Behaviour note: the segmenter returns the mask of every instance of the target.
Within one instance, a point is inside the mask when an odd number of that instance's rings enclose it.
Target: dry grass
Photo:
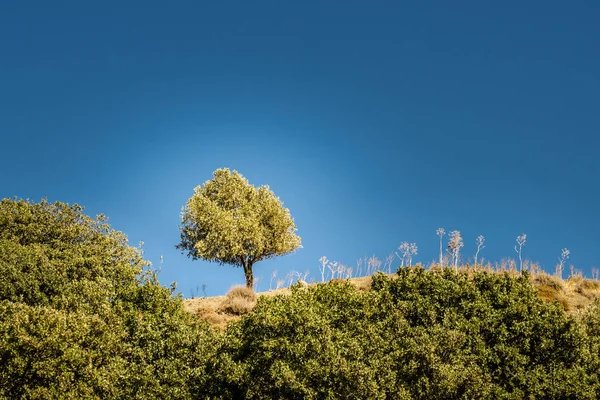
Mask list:
[[[242,315],[252,310],[256,303],[256,295],[252,289],[242,286],[234,286],[227,294],[224,299],[220,304],[217,311],[230,315]]]
[[[184,299],[184,305],[185,309],[206,321],[212,326],[223,331],[229,323],[238,320],[255,306],[258,297],[267,296],[287,295],[291,293],[290,288],[282,288],[256,294],[251,290],[241,286],[235,286],[224,296],[218,296],[206,298]],[[595,299],[600,298],[600,281],[583,278],[581,275],[575,275],[565,280],[539,271],[530,274],[530,281],[538,290],[539,297],[546,301],[556,301],[569,313],[574,313],[586,307]],[[372,280],[370,275],[365,277],[351,278],[347,280],[361,291],[366,291],[370,290]],[[491,270],[484,267],[479,268],[459,267],[459,270],[474,275],[477,270]],[[437,269],[440,267],[432,264],[431,269]],[[516,271],[507,271],[518,275]],[[312,283],[309,287],[317,285],[317,283]],[[335,281],[347,281],[340,279],[335,279]]]
[[[215,309],[210,307],[205,307],[203,306],[196,309],[195,314],[198,318],[207,322],[214,328],[221,330],[225,330],[227,326],[230,322],[238,320],[240,317],[237,315],[232,315],[220,312]]]
[[[224,296],[219,296],[204,298],[188,299],[184,300],[184,308],[217,329],[224,330],[229,322],[238,320],[240,316],[250,311],[256,305],[256,295],[252,290],[242,286],[235,286]]]
[[[219,296],[204,298],[184,299],[183,304],[185,309],[207,322],[216,329],[224,330],[228,323],[239,320],[242,315],[250,311],[255,305],[258,297],[267,296],[288,295],[292,291],[288,288],[281,288],[265,292],[256,293],[242,286],[235,286],[224,296]],[[371,284],[371,276],[352,278],[347,281],[356,286],[358,290],[365,291],[370,290]],[[313,283],[306,286],[309,287],[315,286],[319,283]],[[345,281],[347,280],[336,279],[336,281]]]
[[[574,275],[565,280],[547,274],[542,272],[530,276],[531,283],[537,287],[541,299],[548,301],[558,301],[565,310],[569,313],[573,313],[586,307],[595,299],[600,297],[600,282],[598,281],[584,278],[580,275]]]

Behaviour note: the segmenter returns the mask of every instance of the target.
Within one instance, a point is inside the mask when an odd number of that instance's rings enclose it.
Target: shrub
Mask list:
[[[580,323],[586,339],[582,344],[586,356],[583,365],[588,373],[588,384],[595,386],[595,398],[600,398],[600,375],[598,371],[600,371],[600,300],[596,299],[582,312],[577,315],[578,320]]]
[[[216,342],[212,332],[182,308],[181,299],[172,296],[173,289],[162,287],[137,249],[129,246],[125,235],[111,229],[102,215],[94,219],[84,214],[81,206],[43,201],[37,204],[26,201],[5,199],[0,202],[0,398],[175,398],[190,398],[203,391],[205,360],[209,357]]]
[[[469,398],[476,399],[499,398],[596,398],[597,372],[583,367],[591,351],[585,350],[586,336],[578,323],[555,304],[542,302],[525,274],[517,276],[479,272],[471,277],[448,269],[432,272],[416,268],[399,270],[395,280],[380,274],[373,277],[372,291],[362,292],[346,282],[322,284],[306,289],[294,285],[290,296],[260,297],[255,308],[238,322],[230,325],[210,369],[212,393],[223,398],[312,398],[420,398],[443,399]]]

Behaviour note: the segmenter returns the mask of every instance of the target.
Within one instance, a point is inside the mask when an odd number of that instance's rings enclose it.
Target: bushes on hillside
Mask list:
[[[600,300],[595,300],[585,311],[577,315],[578,322],[580,321],[585,337],[582,345],[585,356],[583,365],[588,373],[590,381],[594,383],[595,387],[595,398],[600,398],[600,311]]]
[[[314,287],[293,286],[291,295],[258,298],[256,306],[224,332],[213,330],[182,309],[181,299],[172,296],[172,290],[161,286],[138,250],[129,246],[124,235],[110,229],[103,217],[93,219],[83,214],[81,207],[57,203],[2,200],[0,207],[0,398],[66,398],[273,399],[443,399],[600,398],[600,302],[571,318],[557,304],[542,301],[526,275],[515,277],[508,274],[479,272],[471,276],[448,269],[426,271],[421,268],[400,269],[395,277],[375,275],[369,291],[360,291],[341,279]],[[255,301],[251,290],[233,289],[222,306],[243,312]]]
[[[82,207],[44,201],[37,203],[4,199],[0,204],[0,398],[146,398],[151,397],[174,398],[191,398],[203,384],[205,360],[215,342],[212,332],[183,310],[180,299],[172,296],[172,291],[159,285],[154,274],[145,268],[148,264],[137,249],[129,246],[125,235],[110,229],[103,217],[93,219],[82,213]]]
[[[586,333],[555,304],[540,301],[526,276],[512,277],[507,274],[478,273],[473,279],[450,270],[428,271],[417,268],[400,270],[396,279],[380,275],[374,277],[371,291],[363,294],[347,283],[324,284],[308,290],[294,287],[290,296],[262,297],[253,311],[229,329],[212,373],[216,379],[214,388],[222,398],[422,398],[443,399],[466,398],[596,398],[596,373],[585,366],[591,356],[585,349]]]

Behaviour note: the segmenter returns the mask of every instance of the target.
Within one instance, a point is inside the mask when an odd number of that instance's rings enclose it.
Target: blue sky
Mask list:
[[[513,256],[516,236],[527,233],[524,255],[552,271],[563,246],[572,250],[569,262],[589,276],[592,266],[600,267],[600,178],[600,116],[600,4],[596,2],[436,2],[319,1],[291,2],[199,2],[29,2],[3,2],[0,6],[0,197],[43,198],[84,205],[88,214],[106,213],[113,227],[126,233],[133,244],[144,240],[146,256],[158,266],[161,254],[165,258],[159,278],[166,286],[175,280],[184,296],[205,282],[207,295],[221,294],[244,279],[241,269],[190,260],[177,251],[179,212],[194,190],[221,167],[236,169],[256,185],[268,184],[292,212],[304,247],[294,254],[256,264],[255,274],[263,277],[259,289],[268,289],[271,271],[309,270],[316,279],[321,255],[351,265],[365,255],[388,256],[403,241],[416,242],[420,250],[414,261],[427,263],[438,257],[437,227],[460,230],[465,241],[464,258],[474,257],[476,236],[485,235],[488,244],[480,255],[494,261]]]

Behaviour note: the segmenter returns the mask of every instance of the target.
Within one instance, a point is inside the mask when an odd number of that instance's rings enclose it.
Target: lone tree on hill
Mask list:
[[[253,288],[254,282],[252,267],[255,263],[262,260],[289,253],[301,247],[301,238],[295,234],[296,227],[289,211],[267,186],[255,187],[236,171],[232,172],[228,169],[219,169],[214,172],[212,180],[208,180],[201,186],[196,187],[192,196],[184,207],[181,216],[181,241],[176,247],[194,259],[200,259],[243,267],[247,288]]]

